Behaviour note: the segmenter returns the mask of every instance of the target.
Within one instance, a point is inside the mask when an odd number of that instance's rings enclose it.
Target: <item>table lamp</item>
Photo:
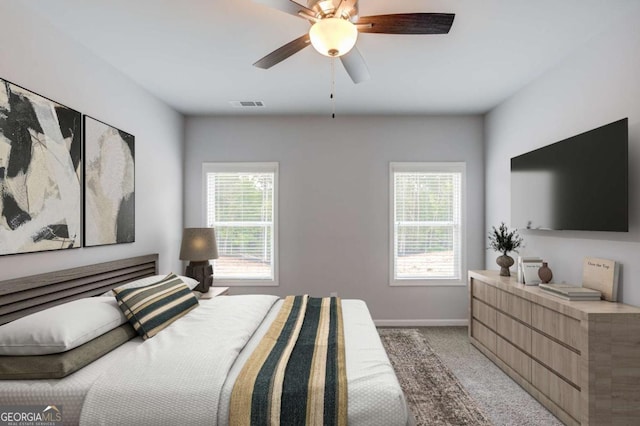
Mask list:
[[[199,285],[194,290],[207,293],[213,281],[213,268],[209,261],[211,259],[218,259],[218,254],[214,228],[184,228],[179,260],[186,260],[190,261],[186,269],[185,275],[199,281]]]

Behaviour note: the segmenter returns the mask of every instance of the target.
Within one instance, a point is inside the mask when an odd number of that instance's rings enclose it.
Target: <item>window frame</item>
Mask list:
[[[217,279],[214,265],[214,286],[233,286],[237,287],[250,286],[260,287],[279,286],[279,271],[278,218],[279,166],[279,162],[202,162],[202,223],[204,227],[209,226],[207,222],[208,208],[208,198],[207,175],[210,173],[274,173],[273,194],[273,279],[242,278],[238,279]]]
[[[413,287],[421,286],[426,287],[455,287],[466,286],[466,252],[467,248],[466,231],[466,162],[389,162],[389,169],[389,285],[400,287],[408,286]],[[459,251],[459,278],[428,278],[424,277],[416,278],[396,278],[395,240],[395,173],[444,173],[460,173],[460,213],[459,234],[460,238]]]

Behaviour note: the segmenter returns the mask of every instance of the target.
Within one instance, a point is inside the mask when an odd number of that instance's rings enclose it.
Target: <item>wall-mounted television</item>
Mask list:
[[[626,118],[518,156],[511,159],[511,226],[520,229],[603,231],[628,232],[628,119]]]

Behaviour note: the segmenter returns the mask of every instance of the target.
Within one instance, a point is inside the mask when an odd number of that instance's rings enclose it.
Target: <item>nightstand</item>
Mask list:
[[[214,297],[225,295],[229,295],[229,287],[210,287],[209,291],[205,293],[202,294],[201,299],[210,299]]]

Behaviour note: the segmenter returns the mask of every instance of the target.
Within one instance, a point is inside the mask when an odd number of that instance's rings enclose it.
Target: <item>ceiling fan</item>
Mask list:
[[[455,15],[447,13],[413,13],[393,14],[358,17],[358,0],[308,0],[306,7],[292,0],[253,0],[308,21],[312,24],[308,33],[286,44],[265,56],[253,64],[257,68],[268,69],[312,44],[319,53],[331,57],[339,57],[348,74],[356,84],[370,79],[368,68],[362,56],[355,45],[359,33],[406,34],[447,34],[451,28]]]

